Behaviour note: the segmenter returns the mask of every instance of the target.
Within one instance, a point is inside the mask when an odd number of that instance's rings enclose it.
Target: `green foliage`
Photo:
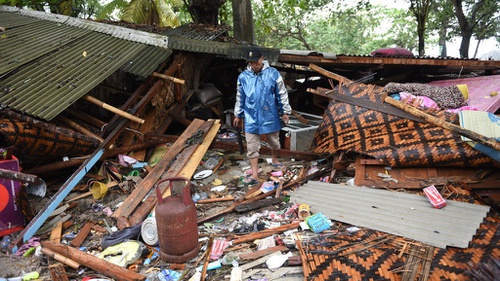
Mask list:
[[[97,14],[96,17],[97,20],[113,20],[114,18],[113,13],[117,14],[118,18],[121,17],[121,12],[128,4],[128,2],[124,0],[113,0],[107,4],[101,9],[100,13]]]
[[[367,54],[378,48],[396,46],[413,50],[417,47],[416,38],[416,26],[408,12],[398,9],[387,9],[371,5],[366,1],[352,1],[351,5],[346,5],[347,0],[343,2],[329,1],[307,1],[293,0],[283,1],[281,6],[276,3],[281,1],[268,0],[253,3],[256,38],[256,43],[264,46],[285,49],[310,50],[316,50],[341,54]],[[306,1],[308,5],[303,5]],[[380,26],[384,26],[381,31]]]
[[[123,9],[123,13],[121,15],[121,20],[132,23],[146,24],[151,25],[155,24],[162,27],[175,27],[180,25],[179,20],[170,5],[164,0],[133,0]]]

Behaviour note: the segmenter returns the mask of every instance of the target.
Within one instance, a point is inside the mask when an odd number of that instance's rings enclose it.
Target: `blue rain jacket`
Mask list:
[[[254,72],[249,65],[239,76],[237,82],[237,86],[236,101],[234,111],[235,117],[244,118],[244,125],[245,132],[256,134],[265,134],[281,130],[280,116],[284,114],[291,115],[291,108],[289,104],[288,95],[284,82],[280,74],[275,68],[271,67],[267,61],[264,61],[262,70],[258,73]]]

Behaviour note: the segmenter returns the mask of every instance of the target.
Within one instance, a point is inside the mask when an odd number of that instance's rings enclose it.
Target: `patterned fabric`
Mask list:
[[[416,96],[425,96],[435,101],[441,108],[448,109],[454,109],[462,107],[468,105],[465,100],[464,96],[457,86],[439,86],[426,84],[414,83],[409,83],[403,84],[390,82],[384,88],[385,91],[390,94],[395,93],[406,92],[412,94]]]
[[[486,167],[499,166],[498,162],[484,154],[475,150],[461,140],[460,135],[453,133],[446,129],[427,123],[422,123],[354,105],[340,102],[332,101],[323,115],[323,121],[316,131],[312,145],[313,152],[321,154],[332,154],[339,150],[352,151],[374,157],[391,166],[425,166]],[[382,103],[386,95],[382,87],[357,83],[353,83],[342,88],[341,93],[347,94],[354,97],[366,99],[376,103]],[[458,124],[458,115],[440,111],[435,116],[447,122]]]

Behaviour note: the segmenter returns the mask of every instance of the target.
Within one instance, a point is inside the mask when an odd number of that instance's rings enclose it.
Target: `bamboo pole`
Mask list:
[[[120,116],[135,122],[142,124],[146,121],[145,120],[135,116],[118,108],[117,108],[106,103],[89,95],[86,95],[82,98],[102,108],[112,112]]]
[[[63,116],[60,115],[55,118],[57,119],[63,123],[69,126],[79,132],[88,136],[96,139],[103,143],[104,139],[99,136],[83,126],[72,120]]]
[[[46,248],[41,248],[41,252],[49,257],[50,257],[69,266],[74,269],[78,269],[80,267],[80,263],[76,262],[75,261],[70,259],[63,255],[53,252],[53,251]]]
[[[166,75],[155,72],[154,71],[151,75],[155,77],[170,81],[175,82],[173,83],[181,84],[181,85],[185,84],[185,80],[181,79]]]
[[[102,129],[107,123],[93,116],[79,110],[72,108],[68,108],[64,111],[75,117],[92,125],[101,129],[102,131]]]
[[[493,139],[477,133],[444,120],[433,116],[402,102],[396,100],[390,97],[386,97],[384,101],[389,104],[401,109],[412,114],[417,117],[422,118],[423,120],[435,125],[449,130],[452,132],[457,133],[461,135],[483,144],[500,152],[500,142],[496,141]]]
[[[332,72],[326,70],[316,65],[311,63],[310,65],[309,63],[309,68],[325,76],[326,77],[331,78],[337,81],[341,84],[347,84],[352,82],[352,80]]]

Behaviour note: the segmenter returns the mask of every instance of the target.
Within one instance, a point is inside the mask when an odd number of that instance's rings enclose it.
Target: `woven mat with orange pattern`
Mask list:
[[[393,167],[412,166],[438,166],[461,167],[486,167],[499,166],[498,162],[476,150],[461,140],[461,136],[441,127],[428,123],[415,121],[363,107],[342,102],[331,101],[323,116],[323,120],[315,134],[312,145],[313,152],[321,154],[325,153],[332,154],[339,150],[352,151],[376,158]],[[357,83],[352,83],[341,88],[340,93],[375,103],[382,104],[386,95],[382,87]],[[445,122],[458,124],[458,118],[456,114],[451,114],[443,111],[433,114]]]

